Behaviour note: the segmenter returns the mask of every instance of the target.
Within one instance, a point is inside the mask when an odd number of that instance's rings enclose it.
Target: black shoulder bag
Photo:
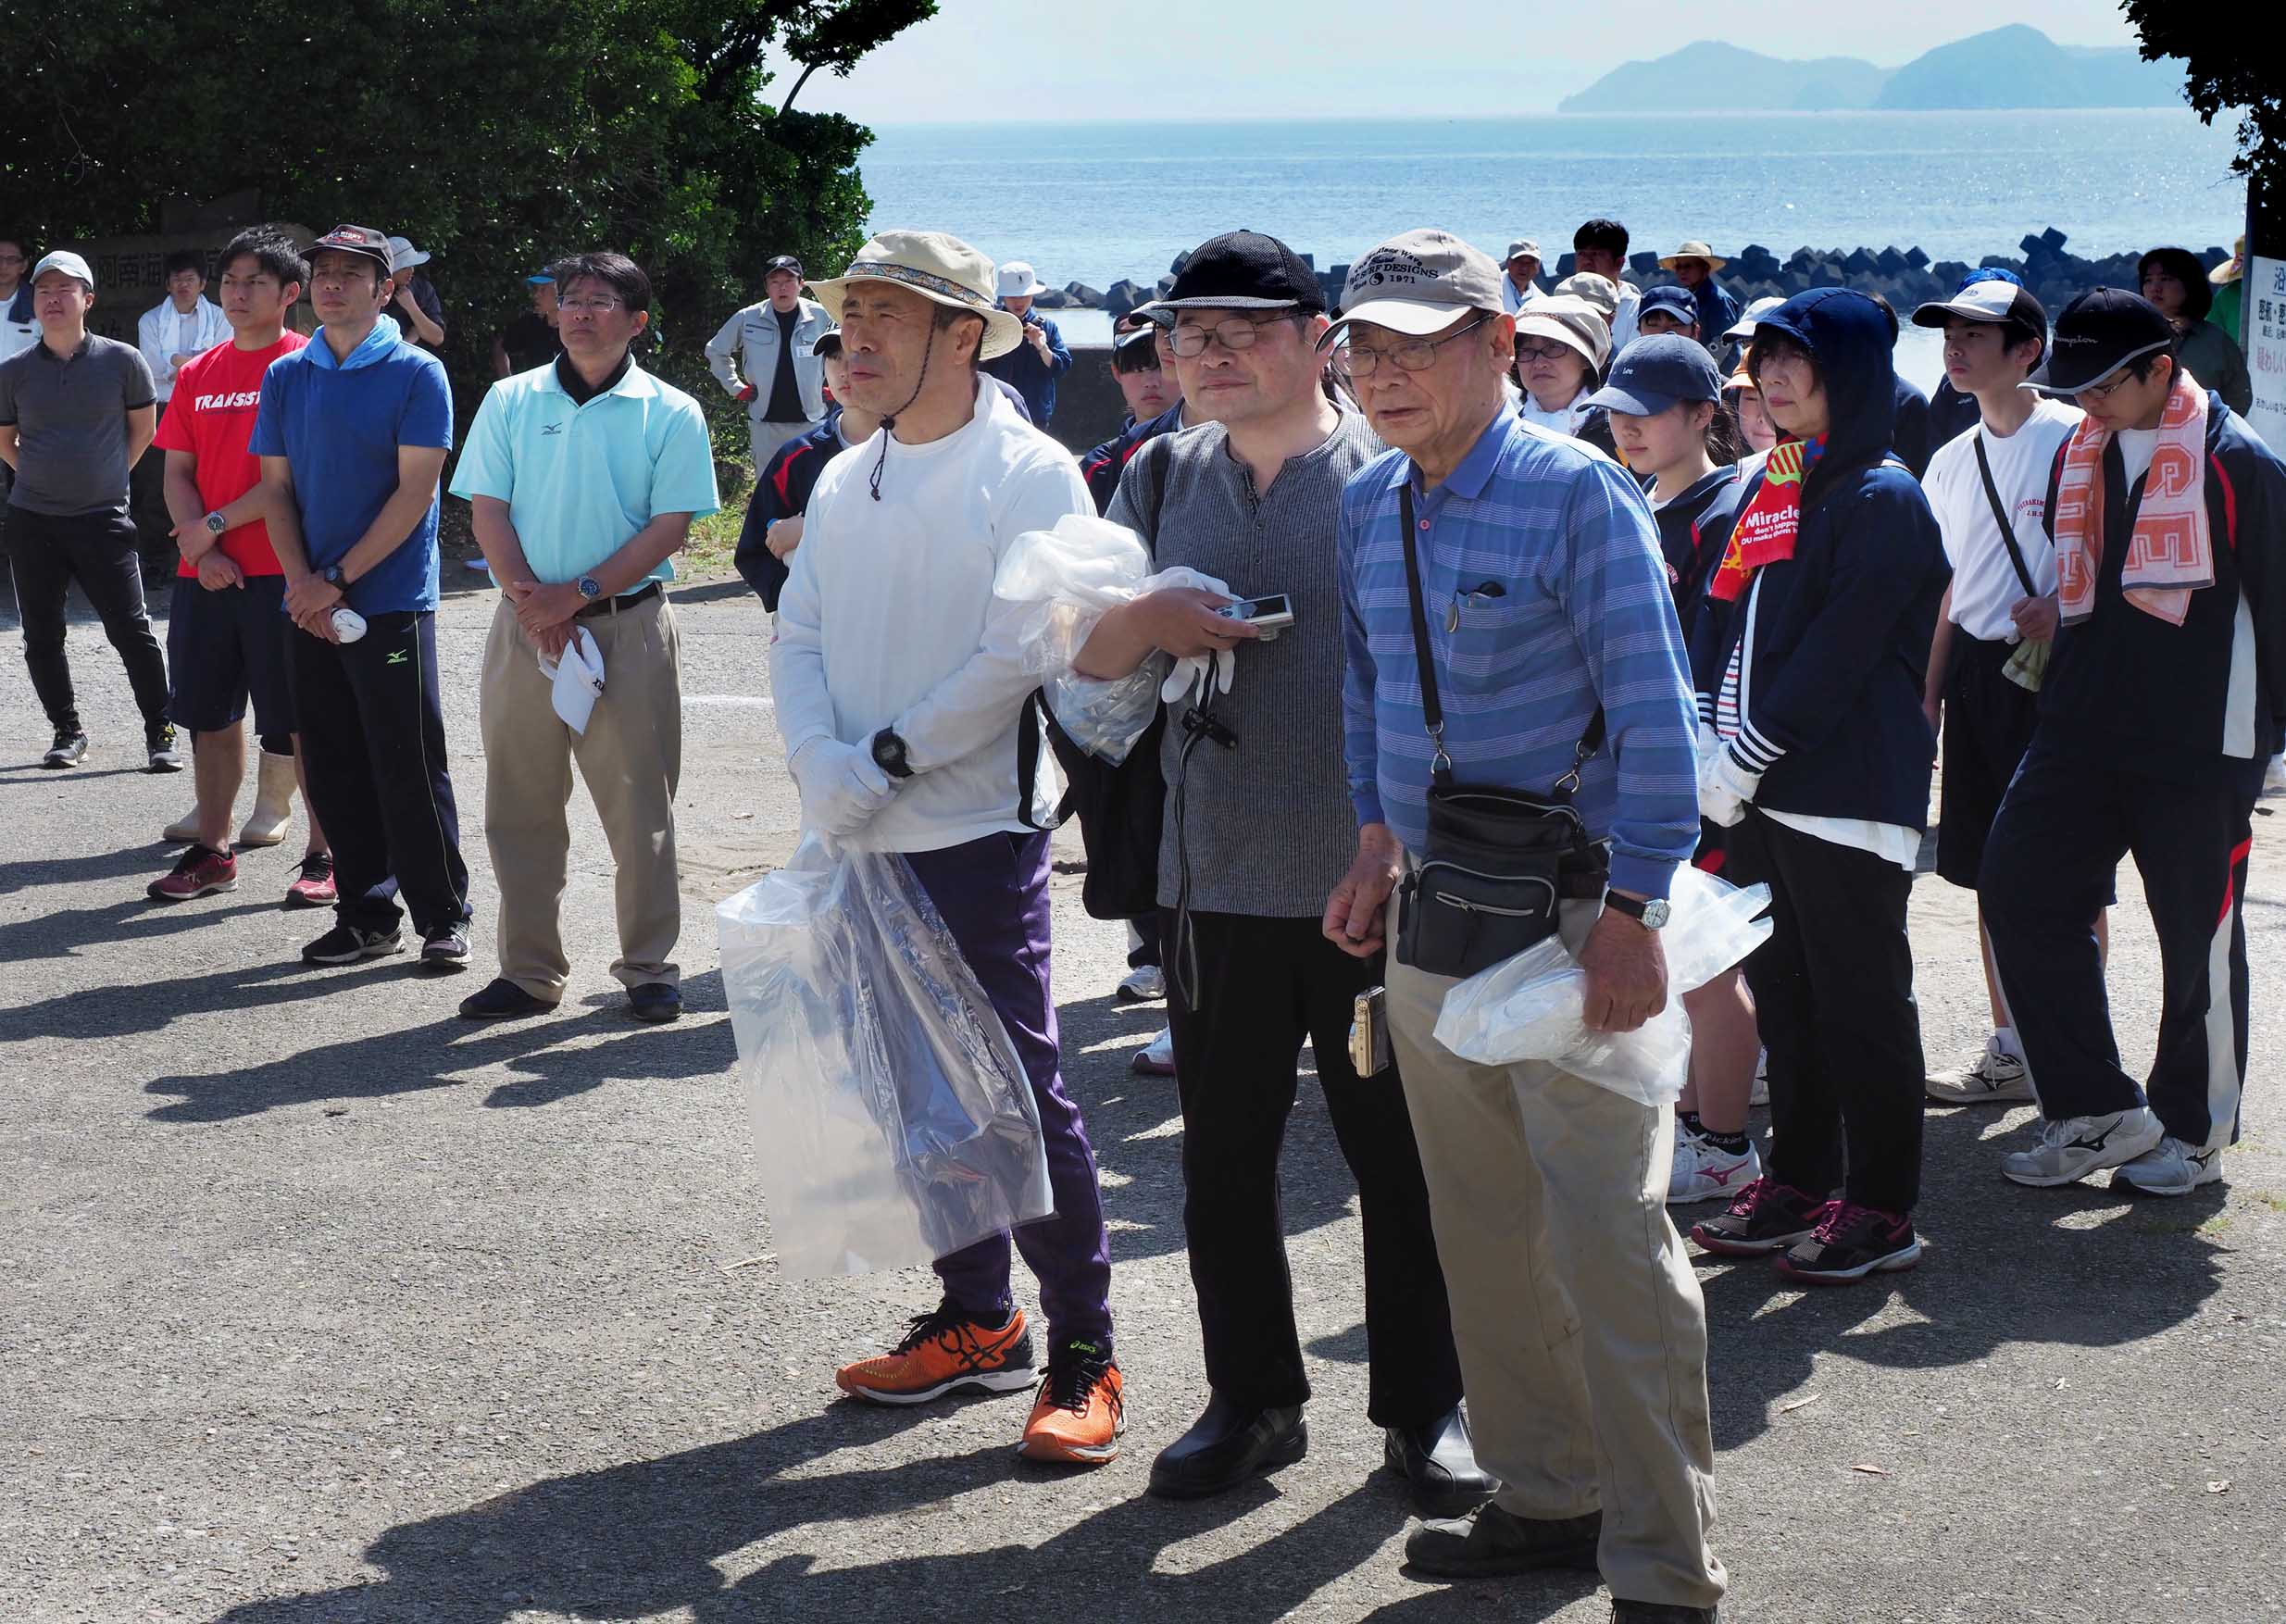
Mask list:
[[[1969,431],[1987,500],[1999,530],[2003,543],[2027,597],[2040,597],[2015,535],[2009,513],[1993,480],[1980,427]],[[2042,686],[2052,643],[2021,642],[2004,668],[2004,675],[2029,692],[2037,693]]]
[[[1456,784],[1443,740],[1443,726],[1415,541],[1416,522],[1409,485],[1400,488],[1404,554],[1424,718],[1434,750],[1425,850],[1400,889],[1397,961],[1425,973],[1467,977],[1534,946],[1557,931],[1562,900],[1602,897],[1608,881],[1607,847],[1592,839],[1572,801],[1583,766],[1602,745],[1606,721],[1599,705],[1578,744],[1572,767],[1545,795],[1508,788]]]

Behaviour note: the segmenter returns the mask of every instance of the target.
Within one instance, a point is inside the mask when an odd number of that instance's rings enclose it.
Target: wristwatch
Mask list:
[[[1671,914],[1670,904],[1664,898],[1637,899],[1608,889],[1604,899],[1606,906],[1634,918],[1645,928],[1655,931],[1667,926]]]
[[[593,577],[582,576],[576,581],[576,589],[584,600],[593,601],[599,597],[602,593],[601,585]]]
[[[326,567],[321,572],[321,578],[324,582],[344,592],[349,583],[341,566],[336,564]]]
[[[208,533],[219,536],[224,533],[229,527],[221,511],[209,511],[205,517],[203,522]]]
[[[871,758],[881,769],[893,779],[904,780],[913,776],[913,770],[909,764],[906,743],[893,731],[884,728],[874,735],[870,746]]]

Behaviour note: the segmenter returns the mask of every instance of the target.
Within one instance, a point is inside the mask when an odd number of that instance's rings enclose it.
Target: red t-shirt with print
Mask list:
[[[182,367],[157,429],[155,443],[160,450],[188,452],[197,458],[194,476],[205,513],[218,511],[244,494],[260,481],[260,460],[248,450],[265,372],[272,362],[301,348],[309,341],[288,329],[276,344],[248,352],[227,343],[203,354]],[[257,520],[225,531],[219,541],[219,549],[247,575],[282,574],[263,521]],[[181,562],[178,576],[195,577],[195,568]]]

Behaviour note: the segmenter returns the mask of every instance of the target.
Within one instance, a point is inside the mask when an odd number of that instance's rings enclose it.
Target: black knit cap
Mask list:
[[[1151,306],[1156,312],[1195,308],[1324,311],[1325,300],[1314,272],[1303,258],[1280,240],[1262,233],[1243,230],[1209,239],[1190,256],[1168,296]]]

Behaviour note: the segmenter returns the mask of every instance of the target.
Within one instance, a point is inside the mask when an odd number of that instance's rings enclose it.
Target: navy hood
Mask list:
[[[1868,296],[1846,288],[1819,288],[1796,295],[1758,320],[1756,338],[1769,331],[1784,332],[1805,346],[1815,359],[1829,399],[1830,423],[1827,450],[1811,481],[1828,469],[1877,462],[1891,450],[1895,409],[1895,385],[1890,320]]]

